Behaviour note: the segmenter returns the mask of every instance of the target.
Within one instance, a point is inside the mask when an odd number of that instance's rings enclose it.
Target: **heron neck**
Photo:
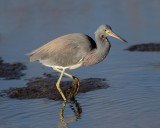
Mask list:
[[[111,46],[109,40],[108,39],[103,37],[104,38],[99,37],[101,36],[97,34],[96,33],[95,38],[97,46],[97,51],[96,52],[98,56],[100,59],[101,62],[108,54]]]

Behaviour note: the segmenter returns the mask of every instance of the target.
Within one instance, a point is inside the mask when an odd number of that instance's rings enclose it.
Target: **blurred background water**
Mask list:
[[[112,46],[109,54],[105,60],[97,65],[87,67],[83,67],[68,72],[76,76],[80,79],[89,78],[106,78],[111,88],[99,90],[77,95],[76,99],[82,110],[81,118],[76,118],[70,103],[66,104],[63,114],[64,118],[62,122],[59,115],[63,108],[63,101],[54,101],[45,99],[23,100],[12,99],[0,97],[0,128],[18,128],[22,127],[27,128],[51,128],[62,127],[65,123],[64,127],[77,128],[87,127],[88,128],[107,128],[156,128],[160,126],[160,97],[160,52],[130,52],[125,50],[128,46],[141,43],[160,42],[160,0],[107,0],[92,1],[86,0],[85,1],[63,0],[58,1],[54,0],[16,0],[12,1],[8,0],[0,0],[0,55],[4,60],[6,62],[21,62],[27,65],[26,75],[19,80],[0,80],[0,90],[7,89],[11,87],[24,87],[26,83],[25,79],[37,76],[41,76],[44,72],[51,73],[52,69],[43,66],[36,62],[30,64],[28,57],[24,55],[57,37],[70,33],[84,33],[89,35],[94,38],[94,33],[100,24],[107,24],[111,26],[113,31],[128,41],[129,43],[125,44],[116,39],[109,37]]]

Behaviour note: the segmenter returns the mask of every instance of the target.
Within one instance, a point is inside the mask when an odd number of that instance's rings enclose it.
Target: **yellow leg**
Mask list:
[[[56,86],[61,95],[65,102],[66,101],[67,101],[60,87],[60,83],[65,70],[66,69],[63,69],[59,78],[56,84]]]
[[[74,79],[74,76],[71,75],[65,72],[64,71],[64,75],[65,75],[73,79]],[[60,72],[61,72],[63,71],[54,67],[53,68],[52,66],[53,70]]]
[[[64,75],[65,75],[75,80],[74,81],[72,84],[72,88],[74,85],[77,85],[76,89],[75,87],[73,94],[74,92],[74,96],[76,96],[78,92],[79,88],[80,84],[79,86],[79,82],[78,78],[71,75],[65,72],[64,71]],[[53,69],[54,70],[62,73],[63,71],[54,67],[52,67]]]

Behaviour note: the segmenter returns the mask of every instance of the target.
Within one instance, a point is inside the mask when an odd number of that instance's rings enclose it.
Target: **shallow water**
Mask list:
[[[150,0],[129,0],[120,1],[116,0],[85,1],[68,1],[32,0],[16,0],[12,1],[8,0],[0,0],[0,55],[4,60],[6,62],[21,62],[27,65],[26,75],[19,80],[0,80],[0,90],[7,89],[11,87],[24,87],[26,82],[25,79],[37,76],[41,76],[44,72],[53,72],[52,69],[43,66],[36,62],[30,63],[28,58],[25,54],[36,48],[57,37],[65,34],[77,32],[84,33],[94,37],[94,33],[99,25],[104,24],[109,24],[116,33],[128,41],[130,43],[126,44],[115,39],[109,37],[112,46],[109,54],[104,61],[96,65],[88,67],[84,67],[74,70],[68,72],[75,75],[80,79],[89,78],[107,78],[110,88],[99,90],[77,95],[76,99],[82,111],[79,117],[75,114],[76,108],[73,103],[67,103],[64,108],[63,101],[56,101],[45,99],[19,100],[0,97],[0,128],[18,128],[22,127],[27,128],[47,128],[62,127],[77,128],[87,127],[88,128],[104,128],[108,127],[113,128],[157,128],[160,124],[159,120],[160,118],[160,92],[160,52],[131,52],[124,50],[129,46],[135,44],[155,42],[160,42],[159,29],[160,31],[160,8],[159,10],[160,1],[156,0],[148,1]]]

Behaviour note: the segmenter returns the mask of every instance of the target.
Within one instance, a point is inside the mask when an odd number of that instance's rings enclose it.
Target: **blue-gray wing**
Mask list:
[[[30,61],[34,61],[37,60],[44,64],[44,65],[51,66],[55,65],[56,66],[60,66],[64,67],[74,65],[76,64],[86,56],[95,46],[95,42],[88,36],[83,34],[77,33],[73,33],[75,34],[69,34],[55,39],[30,53],[29,55],[30,57]]]

